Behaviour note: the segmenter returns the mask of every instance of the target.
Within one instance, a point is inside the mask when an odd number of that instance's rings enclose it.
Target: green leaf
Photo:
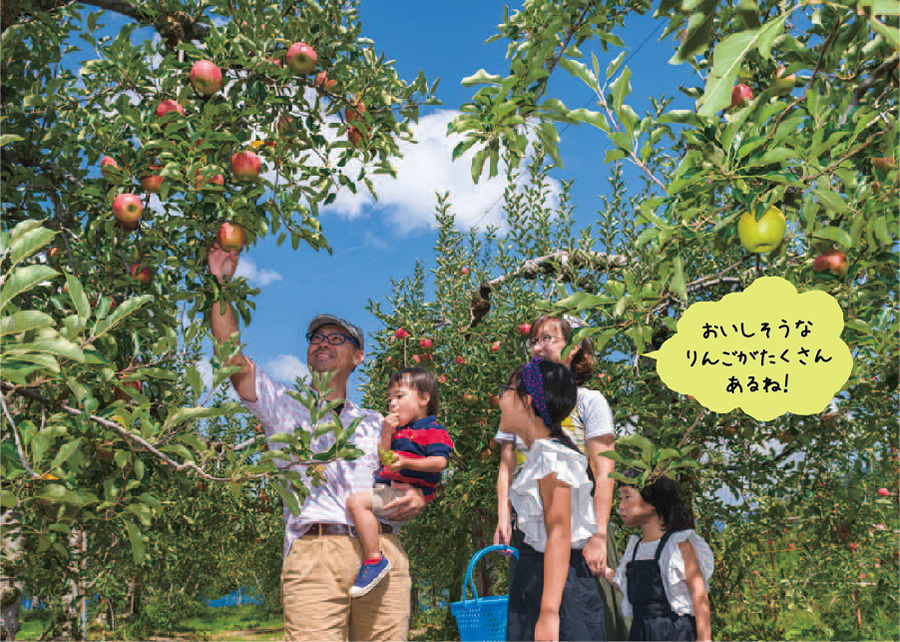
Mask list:
[[[45,327],[52,326],[54,322],[52,317],[45,313],[33,310],[25,310],[14,313],[10,316],[5,316],[0,319],[0,335],[11,334],[16,334]]]
[[[688,297],[684,273],[684,261],[680,254],[673,260],[673,267],[671,283],[671,287],[679,296],[683,302],[686,302]]]
[[[132,548],[134,562],[137,564],[141,564],[145,555],[145,545],[143,541],[142,533],[137,525],[127,518],[123,518],[129,537]]]
[[[0,504],[4,508],[15,508],[18,504],[18,500],[15,494],[11,491],[5,489],[0,492]]]
[[[622,51],[608,66],[606,72],[606,79],[608,80],[618,71],[626,57],[627,51]]]
[[[95,339],[101,336],[123,321],[129,316],[148,303],[154,298],[152,295],[141,295],[141,296],[130,298],[117,307],[111,315],[96,322],[92,333]]]
[[[759,47],[764,56],[768,57],[768,50],[763,54],[764,48],[770,48],[772,40],[782,31],[785,19],[792,11],[785,11],[759,29],[752,29],[730,35],[716,46],[713,55],[714,60],[713,69],[707,80],[704,93],[698,102],[699,106],[698,112],[699,116],[713,116],[730,105],[732,88],[743,61],[748,53]]]
[[[79,279],[72,274],[66,273],[65,276],[67,284],[67,289],[82,325],[86,324],[90,316],[90,305],[88,297],[84,293],[83,287]]]
[[[57,455],[53,460],[50,466],[51,469],[54,469],[61,465],[71,457],[81,444],[82,438],[79,437],[73,440],[65,442]]]
[[[624,102],[625,97],[631,93],[632,89],[630,83],[630,77],[631,73],[627,65],[623,70],[621,75],[609,86],[613,97],[613,107],[616,111],[621,107]],[[729,102],[730,100],[730,89],[729,91]]]
[[[820,201],[826,208],[837,214],[845,213],[848,209],[846,202],[837,194],[825,187],[817,187],[816,192]]]
[[[9,249],[11,264],[15,266],[24,259],[33,255],[50,242],[56,233],[43,227],[39,227],[30,230],[15,240]]]
[[[296,515],[300,513],[300,506],[296,496],[293,491],[286,489],[280,482],[274,482],[268,485],[275,490],[280,496],[293,515]]]
[[[24,140],[24,138],[20,136],[13,134],[2,134],[0,137],[0,148],[12,142],[19,142]]]
[[[501,83],[503,79],[502,76],[490,74],[483,69],[478,69],[480,70],[473,75],[462,79],[461,84],[467,87],[482,84],[497,85]]]
[[[609,132],[610,130],[606,117],[603,113],[589,110],[584,108],[580,108],[570,112],[569,115],[572,119],[589,124],[605,132]]]
[[[40,283],[59,275],[59,272],[47,266],[41,265],[32,265],[18,268],[17,267],[0,289],[0,311],[15,297],[32,289]]]
[[[14,344],[7,346],[6,351],[6,355],[13,355],[19,358],[23,358],[28,353],[44,353],[58,356],[76,361],[80,363],[84,361],[84,355],[80,347],[58,335],[54,337],[43,338],[30,343]]]

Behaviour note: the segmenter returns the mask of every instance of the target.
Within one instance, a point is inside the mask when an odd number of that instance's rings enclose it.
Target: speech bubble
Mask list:
[[[768,421],[789,412],[806,415],[822,412],[848,379],[852,368],[852,358],[849,348],[840,338],[845,323],[838,301],[825,292],[811,291],[799,294],[793,284],[779,277],[763,277],[756,280],[745,291],[727,295],[717,302],[703,302],[692,304],[678,321],[677,332],[656,351],[645,355],[657,360],[657,372],[667,387],[679,393],[692,395],[700,404],[717,413],[727,413],[738,407],[758,421]]]

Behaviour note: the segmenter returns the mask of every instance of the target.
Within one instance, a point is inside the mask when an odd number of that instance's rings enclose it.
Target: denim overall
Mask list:
[[[676,531],[667,531],[659,541],[653,559],[641,560],[635,559],[640,541],[634,547],[632,558],[626,565],[627,593],[633,612],[633,619],[628,640],[659,640],[690,641],[696,640],[696,625],[694,615],[677,614],[672,608],[667,598],[659,564],[659,559],[669,538]]]

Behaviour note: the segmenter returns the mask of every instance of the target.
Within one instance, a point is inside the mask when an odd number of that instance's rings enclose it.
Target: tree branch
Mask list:
[[[479,285],[478,289],[473,292],[470,307],[470,323],[467,329],[474,328],[490,310],[490,295],[493,289],[502,285],[508,281],[520,278],[531,280],[537,277],[539,270],[549,275],[562,273],[571,268],[575,269],[584,267],[597,270],[602,269],[620,268],[626,266],[631,262],[624,256],[590,252],[579,250],[572,252],[561,250],[547,255],[524,261],[519,268]]]
[[[122,426],[109,420],[69,406],[65,404],[58,404],[59,408],[71,416],[86,416],[93,421],[102,426],[112,430],[131,443],[152,454],[166,464],[179,471],[186,470],[191,470],[195,472],[201,477],[207,480],[221,482],[237,482],[270,477],[270,472],[259,473],[237,477],[217,477],[209,474],[193,462],[187,462],[179,463],[158,449],[153,445],[141,437],[132,433]],[[49,405],[51,400],[34,391],[19,387],[6,382],[2,382],[2,389]],[[3,407],[9,421],[10,420],[4,401]]]

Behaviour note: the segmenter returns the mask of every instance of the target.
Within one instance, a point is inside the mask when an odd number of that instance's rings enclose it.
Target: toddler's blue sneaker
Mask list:
[[[382,553],[380,562],[374,563],[364,563],[360,569],[354,585],[350,589],[349,594],[351,598],[361,597],[365,595],[375,588],[380,581],[386,576],[391,569],[391,565],[386,556]]]

